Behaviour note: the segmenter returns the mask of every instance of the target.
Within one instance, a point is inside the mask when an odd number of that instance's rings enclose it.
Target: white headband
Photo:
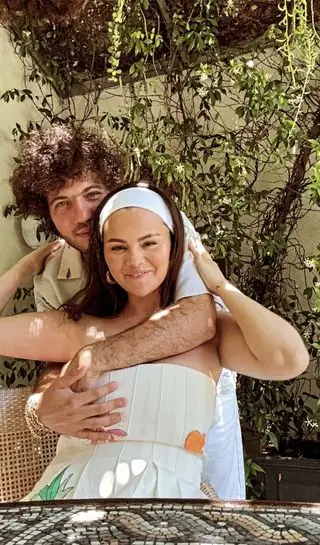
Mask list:
[[[106,203],[101,211],[99,221],[99,228],[100,234],[102,237],[104,224],[110,216],[112,214],[120,209],[132,207],[141,208],[148,210],[158,215],[172,232],[174,231],[173,220],[168,207],[160,195],[151,189],[144,187],[132,187],[120,191],[112,196]]]

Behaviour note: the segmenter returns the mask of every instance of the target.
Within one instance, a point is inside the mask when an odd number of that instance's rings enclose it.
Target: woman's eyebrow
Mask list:
[[[138,240],[141,241],[146,239],[149,238],[157,236],[161,236],[160,235],[159,233],[152,233],[150,234],[149,234],[139,238]]]
[[[148,238],[159,236],[161,235],[158,233],[149,233],[151,234],[144,235],[144,236],[139,238],[138,241],[142,241]],[[109,243],[116,242],[125,243],[126,241],[126,240],[118,238],[110,238],[105,242]]]

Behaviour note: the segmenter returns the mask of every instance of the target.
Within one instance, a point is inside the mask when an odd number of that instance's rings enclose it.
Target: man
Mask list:
[[[38,312],[57,308],[84,286],[85,280],[86,254],[88,247],[91,221],[95,210],[105,195],[117,184],[122,182],[124,175],[124,160],[117,147],[99,133],[82,129],[76,130],[60,126],[32,135],[22,147],[20,162],[11,179],[12,188],[18,207],[24,212],[40,217],[46,229],[60,235],[67,243],[47,265],[42,275],[35,278],[35,298]],[[156,360],[187,351],[212,338],[214,331],[214,321],[212,300],[198,274],[190,257],[186,254],[177,285],[176,304],[158,316],[154,316],[144,323],[123,333],[109,337],[106,341],[95,343],[81,350],[71,363],[72,373],[59,378],[61,366],[50,365],[40,378],[35,396],[31,396],[29,408],[33,415],[32,421],[37,423],[40,434],[48,428],[62,434],[85,438],[95,441],[108,440],[108,432],[106,428],[120,419],[120,414],[113,411],[124,406],[124,400],[116,400],[103,407],[103,415],[100,404],[91,404],[101,396],[101,391],[78,393],[74,391],[77,382],[99,369],[99,373],[112,369],[115,361],[118,368]],[[209,443],[213,457],[220,461],[209,466],[209,478],[221,498],[244,498],[242,445],[239,439],[240,428],[232,373],[224,372],[218,391],[218,404],[222,415],[221,422],[214,426],[215,439]],[[91,365],[87,367],[80,363],[89,358]],[[227,423],[230,429],[223,433]]]

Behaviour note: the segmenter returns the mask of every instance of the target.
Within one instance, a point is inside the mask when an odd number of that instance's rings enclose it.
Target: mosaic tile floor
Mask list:
[[[109,501],[89,502],[60,502],[25,504],[0,504],[0,545],[57,545],[62,544],[85,545],[149,545],[176,544],[253,545],[320,544],[320,504],[306,504],[276,505],[245,502],[232,503],[208,502],[188,502],[136,501]]]

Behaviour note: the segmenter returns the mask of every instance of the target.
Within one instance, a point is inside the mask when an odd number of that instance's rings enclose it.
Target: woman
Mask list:
[[[112,442],[93,446],[82,440],[65,437],[59,439],[56,456],[27,499],[45,499],[115,497],[201,498],[200,484],[205,438],[210,426],[215,398],[215,385],[219,379],[221,366],[258,378],[275,380],[291,378],[306,370],[308,355],[298,334],[286,321],[251,300],[229,284],[207,254],[192,247],[202,275],[210,291],[219,295],[233,315],[219,313],[216,337],[211,341],[187,353],[168,358],[164,361],[129,368],[102,375],[100,382],[116,380],[120,386],[117,396],[122,395],[128,399],[127,418],[110,429]],[[157,188],[129,187],[117,190],[108,196],[98,209],[93,229],[87,285],[78,304],[74,299],[65,309],[75,321],[69,318],[61,311],[23,315],[0,319],[0,351],[3,355],[55,361],[67,361],[83,346],[129,328],[148,318],[156,311],[167,307],[173,301],[176,281],[184,250],[183,223],[180,213],[171,199]],[[34,268],[32,255],[27,256],[0,280],[0,302],[4,300],[26,273]]]

